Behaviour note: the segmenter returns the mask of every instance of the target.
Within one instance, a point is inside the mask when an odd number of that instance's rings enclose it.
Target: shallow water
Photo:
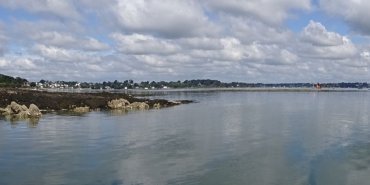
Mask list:
[[[347,185],[368,184],[370,180],[370,93],[365,92],[213,92],[160,92],[157,97],[173,99],[193,99],[199,102],[191,104],[157,110],[130,112],[93,112],[81,116],[69,115],[47,114],[38,122],[12,122],[0,119],[0,185],[47,184],[93,184],[129,185],[136,184],[149,185],[176,184],[213,185],[243,185],[247,184],[262,185]]]

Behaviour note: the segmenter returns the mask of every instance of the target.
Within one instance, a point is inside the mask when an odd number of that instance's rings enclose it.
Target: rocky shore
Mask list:
[[[41,117],[41,112],[56,111],[69,111],[78,113],[82,113],[97,110],[144,110],[154,108],[158,109],[159,108],[168,107],[193,102],[188,100],[171,101],[162,99],[157,99],[137,98],[129,94],[104,92],[98,93],[78,93],[56,92],[51,92],[22,89],[0,89],[0,115],[6,116],[23,117]]]

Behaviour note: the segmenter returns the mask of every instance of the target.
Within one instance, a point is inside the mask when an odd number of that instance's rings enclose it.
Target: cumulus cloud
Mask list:
[[[190,51],[190,55],[194,58],[200,58],[204,60],[208,60],[227,61],[233,62],[237,61],[241,61],[247,57],[247,56],[244,49],[243,50],[243,46],[238,39],[231,37],[228,37],[224,38],[220,38],[219,42],[222,47],[219,48],[221,49],[215,50],[210,50],[194,49]]]
[[[244,43],[251,43],[256,42],[269,44],[280,43],[285,43],[291,40],[293,36],[292,32],[286,29],[282,29],[281,27],[277,26],[273,26],[269,25],[257,20],[253,19],[245,19],[242,17],[238,17],[227,15],[222,15],[220,19],[223,25],[227,26],[228,30],[232,35],[240,40]]]
[[[97,39],[87,33],[83,25],[77,23],[73,21],[62,21],[62,22],[43,19],[31,20],[16,19],[12,19],[8,21],[6,28],[7,35],[12,41],[11,43],[19,45],[23,47],[30,48],[36,44],[52,45],[58,47],[73,48],[77,49],[81,47],[90,50],[97,50],[96,46],[89,46],[89,38]],[[102,46],[105,44],[101,42],[99,50],[106,46]]]
[[[224,47],[220,39],[219,38],[201,37],[194,37],[190,38],[180,39],[178,42],[183,48],[188,49],[207,50],[220,50],[224,48]]]
[[[166,37],[185,37],[197,35],[206,35],[213,34],[214,29],[211,28],[215,27],[208,21],[208,17],[206,16],[197,2],[192,0],[185,1],[181,0],[138,0],[134,1],[128,0],[122,0],[117,2],[117,5],[112,9],[115,14],[119,25],[124,29],[133,32],[157,34]]]
[[[317,22],[311,20],[309,24],[304,28],[302,35],[302,39],[305,41],[318,46],[334,46],[341,45],[348,41],[348,39],[335,32],[329,32],[321,23]]]
[[[301,34],[301,39],[308,44],[302,44],[300,48],[303,56],[307,57],[325,59],[344,59],[351,58],[357,55],[358,53],[356,46],[352,42],[351,40],[346,37],[334,32],[329,32],[322,24],[318,22],[311,21],[304,29]]]
[[[37,69],[37,67],[33,61],[31,59],[27,58],[18,58],[11,64],[15,65],[14,64],[20,67],[20,68],[30,70]]]
[[[3,72],[12,71],[21,71],[19,72],[31,70],[36,70],[38,69],[38,65],[37,62],[38,58],[34,56],[28,55],[23,56],[19,55],[8,55],[6,56],[0,57],[0,66]]]
[[[49,61],[64,62],[69,62],[73,63],[80,62],[94,62],[100,60],[99,56],[96,56],[95,53],[80,51],[82,50],[65,49],[57,47],[38,44],[33,47],[33,50],[37,55],[42,57]]]
[[[156,38],[152,36],[139,34],[125,35],[119,33],[115,33],[110,36],[117,42],[117,44],[118,50],[126,54],[140,55],[149,54],[172,54],[179,51],[179,48],[168,40]]]
[[[346,59],[354,57],[358,55],[358,53],[357,49],[350,40],[344,40],[344,43],[341,45],[335,46],[315,47],[309,47],[311,46],[305,47],[301,47],[304,49],[302,55],[306,57],[324,59],[335,60],[339,60]]]
[[[366,60],[370,60],[370,52],[368,51],[362,51],[364,52],[360,52],[362,53],[360,54],[362,58]]]
[[[78,11],[74,6],[73,1],[69,0],[62,0],[64,1],[56,0],[35,0],[31,1],[15,0],[7,1],[9,0],[0,0],[0,6],[2,6],[17,10],[22,9],[27,11],[31,13],[44,14],[52,15],[57,17],[64,18],[72,19],[76,19],[76,20],[81,18],[81,16],[78,12]]]
[[[0,56],[2,56],[5,52],[5,42],[1,41],[0,42]]]
[[[269,65],[289,65],[294,64],[299,61],[299,57],[291,51],[282,47],[283,46],[275,45],[270,45],[255,43],[253,43],[247,47],[248,57],[248,59],[255,61],[259,63],[263,63]]]
[[[7,38],[5,35],[4,31],[4,27],[2,23],[0,21],[0,56],[4,54],[6,46],[6,42]]]
[[[320,6],[322,9],[330,14],[341,17],[347,22],[351,25],[352,29],[361,33],[368,35],[370,35],[370,21],[369,23],[368,18],[370,15],[369,8],[370,10],[370,1],[362,0],[320,0]]]
[[[225,62],[229,65],[235,65],[235,61],[244,64],[242,65],[247,65],[255,63],[270,65],[290,65],[295,63],[299,61],[299,57],[291,51],[278,45],[263,44],[256,42],[249,44],[242,44],[237,38],[230,37],[219,39],[222,45],[222,49],[216,50],[194,50],[190,51],[190,56],[193,58],[200,59],[204,61]]]
[[[151,80],[181,80],[197,78],[213,78],[227,81],[272,82],[312,81],[340,79],[344,80],[369,79],[370,74],[365,72],[370,64],[369,54],[370,48],[367,44],[359,44],[352,41],[351,35],[341,35],[335,30],[329,30],[319,21],[311,21],[303,28],[292,30],[286,26],[286,21],[307,11],[314,11],[310,0],[297,1],[293,0],[250,0],[246,1],[238,0],[223,1],[219,0],[207,0],[203,1],[193,0],[84,0],[76,1],[36,0],[31,2],[16,0],[10,1],[0,0],[0,7],[7,10],[10,14],[0,18],[0,65],[1,73],[24,77],[34,80],[46,79],[61,80],[101,81],[118,79]],[[341,17],[356,30],[366,33],[368,23],[364,21],[367,14],[368,3],[361,1],[340,1],[320,0],[320,7],[331,14]],[[341,74],[343,70],[348,74]]]
[[[88,50],[98,51],[99,50],[105,50],[109,48],[110,47],[106,44],[101,42],[94,38],[81,36],[83,38],[77,38],[77,36],[74,36],[68,33],[62,33],[54,31],[50,32],[45,32],[43,31],[35,33],[29,37],[38,43],[60,47],[69,48],[78,48]]]
[[[282,23],[285,19],[289,17],[291,10],[308,10],[311,8],[311,4],[310,0],[303,0],[299,1],[293,0],[266,0],[262,1],[258,0],[250,0],[246,1],[240,0],[230,0],[226,1],[222,0],[207,0],[207,5],[212,9],[230,14],[240,15],[258,19],[266,23],[273,24],[278,24]]]
[[[2,58],[0,60],[0,67],[2,67],[3,68],[8,66],[9,65],[9,61],[6,60]]]

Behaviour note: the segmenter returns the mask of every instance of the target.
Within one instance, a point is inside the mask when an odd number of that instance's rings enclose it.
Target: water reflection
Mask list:
[[[68,116],[66,117],[71,116],[80,117],[84,117],[89,116],[87,115],[91,112],[78,112],[67,110],[63,111],[59,111],[48,113],[50,114],[54,114],[62,116]]]
[[[309,184],[315,185],[326,184],[336,184],[340,185],[353,184],[366,184],[369,182],[370,166],[370,144],[368,143],[366,144],[356,144],[344,147],[338,147],[328,151],[317,157],[317,159],[313,160],[310,173]]]
[[[8,121],[0,120],[0,174],[7,174],[0,178],[0,184],[121,184],[125,185],[138,184],[148,185],[155,184],[231,184],[235,185],[254,184],[315,185],[366,184],[370,179],[370,126],[368,113],[370,102],[369,93],[263,93],[241,92],[178,92],[166,95],[175,99],[195,99],[200,103],[177,106],[167,109],[127,112],[93,112],[77,116],[54,114],[47,114],[42,118],[34,129],[28,129],[23,122],[16,123],[14,128]]]
[[[125,109],[118,109],[114,110],[110,110],[108,113],[113,116],[120,116],[125,115],[129,112]]]
[[[12,116],[8,115],[10,116],[5,116],[0,119],[0,121],[2,120],[6,122],[8,122],[14,127],[15,127],[19,124],[25,123],[27,124],[29,128],[33,128],[37,127],[38,124],[40,120],[40,118],[21,118]]]

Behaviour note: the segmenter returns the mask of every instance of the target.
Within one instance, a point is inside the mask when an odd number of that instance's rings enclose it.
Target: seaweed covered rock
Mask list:
[[[149,105],[147,103],[143,102],[134,102],[127,106],[128,109],[135,110],[133,109],[141,110],[145,110],[149,109]]]
[[[112,109],[125,109],[127,105],[130,105],[130,102],[128,100],[121,98],[120,99],[116,99],[114,100],[108,101],[108,107]]]
[[[7,108],[0,108],[0,111],[1,115],[8,116],[6,115],[11,115],[13,113],[11,109],[10,110],[10,106],[5,107]]]
[[[21,111],[25,111],[29,110],[26,105],[22,105],[21,107]]]
[[[84,107],[76,107],[71,111],[78,113],[86,113],[90,111],[90,107],[86,106]]]
[[[17,114],[21,112],[22,111],[24,111],[22,106],[17,103],[13,101],[12,101],[10,105],[9,106],[9,107],[11,110],[13,114]]]
[[[29,118],[30,117],[40,117],[42,115],[41,112],[38,107],[34,104],[30,104],[28,111]]]
[[[22,111],[17,114],[14,115],[15,118],[22,119],[26,119],[30,117],[29,115],[29,111],[28,110],[26,111]]]
[[[24,105],[20,105],[17,103],[13,101],[5,108],[4,109],[0,109],[1,114],[6,116],[8,115],[12,115],[23,114],[28,111],[28,108]]]
[[[159,103],[155,103],[153,106],[154,109],[160,109],[161,108],[161,104]]]
[[[32,104],[31,104],[28,109],[27,106],[23,105],[19,105],[19,104],[13,101],[12,103],[5,108],[1,108],[0,111],[1,114],[5,116],[11,116],[20,119],[32,118],[39,117],[42,115],[40,110],[39,109],[36,105]]]

